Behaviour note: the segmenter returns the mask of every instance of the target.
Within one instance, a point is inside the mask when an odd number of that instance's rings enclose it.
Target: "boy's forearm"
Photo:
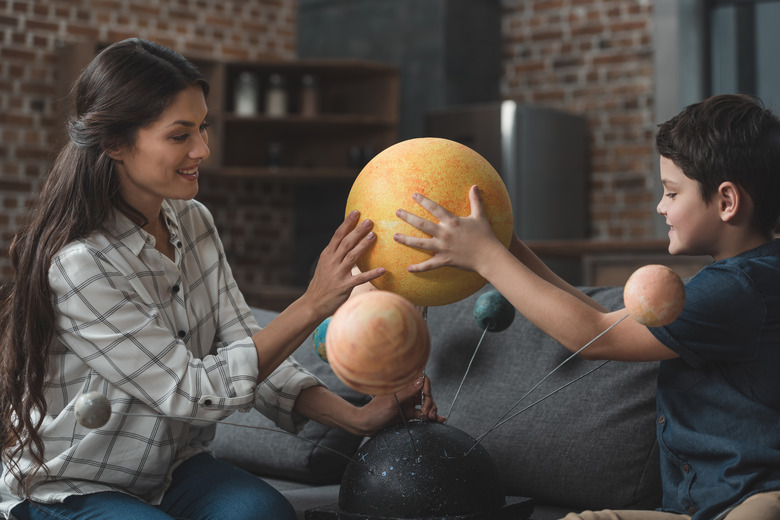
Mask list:
[[[538,276],[555,286],[570,293],[591,306],[602,312],[606,312],[607,309],[558,276],[524,243],[514,234],[509,249],[510,253],[523,264]]]
[[[510,301],[514,307],[530,321],[570,350],[575,351],[602,331],[608,320],[605,308],[555,275],[520,241],[514,240],[508,251],[502,247],[490,252],[485,256],[489,259],[480,266],[479,273]]]

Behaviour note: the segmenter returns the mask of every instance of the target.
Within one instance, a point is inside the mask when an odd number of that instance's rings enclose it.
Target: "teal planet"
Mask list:
[[[317,354],[324,362],[328,363],[326,343],[326,335],[328,326],[332,318],[328,317],[319,325],[315,329],[312,336],[313,346],[314,350]]]
[[[479,326],[482,330],[486,329],[491,332],[499,332],[504,330],[510,326],[515,318],[516,310],[512,305],[501,293],[496,290],[491,290],[480,295],[475,304],[474,311],[474,317]]]

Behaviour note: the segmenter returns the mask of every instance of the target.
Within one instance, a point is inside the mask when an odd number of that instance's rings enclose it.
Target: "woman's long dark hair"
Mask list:
[[[139,130],[154,122],[182,90],[198,84],[206,96],[209,88],[205,79],[189,61],[171,50],[154,43],[138,39],[129,39],[111,45],[102,50],[84,70],[74,86],[75,109],[68,122],[69,139],[60,152],[24,225],[14,237],[9,252],[13,270],[12,277],[0,289],[0,431],[2,435],[2,461],[20,483],[25,496],[29,495],[33,477],[45,465],[44,444],[39,432],[47,411],[44,390],[49,346],[54,338],[55,318],[47,273],[54,255],[71,241],[88,236],[110,218],[114,207],[138,219],[144,218],[121,198],[113,160],[108,155],[119,146],[133,146]],[[27,451],[34,461],[34,469],[23,475],[17,461]]]

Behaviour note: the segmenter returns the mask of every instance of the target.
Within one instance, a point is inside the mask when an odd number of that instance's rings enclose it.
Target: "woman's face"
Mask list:
[[[121,148],[112,154],[116,164],[122,196],[126,202],[143,213],[148,218],[156,218],[164,198],[189,200],[198,193],[198,169],[201,162],[209,156],[208,140],[206,119],[207,107],[202,89],[198,86],[192,86],[180,92],[155,122],[139,130],[135,144]]]

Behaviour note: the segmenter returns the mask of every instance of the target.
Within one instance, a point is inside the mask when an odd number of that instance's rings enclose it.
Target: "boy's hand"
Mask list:
[[[394,241],[412,247],[430,251],[435,255],[426,261],[408,267],[409,272],[422,272],[445,266],[451,266],[478,272],[482,262],[489,258],[491,248],[497,245],[504,248],[495,236],[485,215],[477,186],[472,186],[469,192],[471,214],[467,217],[457,217],[435,202],[417,193],[413,195],[414,200],[438,220],[438,224],[400,209],[395,213],[399,218],[431,237],[429,238],[412,237],[398,233],[394,235]]]

